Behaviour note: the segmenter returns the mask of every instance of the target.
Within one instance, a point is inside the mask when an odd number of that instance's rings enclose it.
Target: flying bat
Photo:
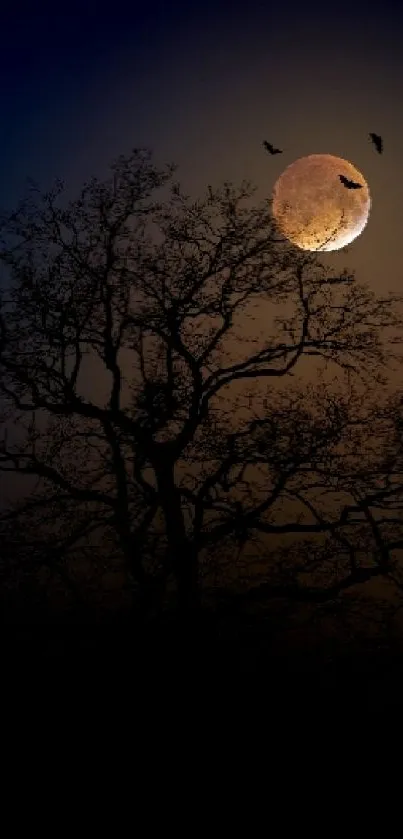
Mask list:
[[[282,150],[279,149],[274,147],[273,145],[266,141],[265,142],[264,140],[263,145],[268,152],[272,155],[279,154],[277,153],[282,153]]]
[[[346,188],[351,189],[357,189],[362,188],[363,185],[348,179],[344,176],[343,175],[339,175],[340,180]]]
[[[379,154],[382,154],[383,148],[383,141],[381,136],[376,134],[376,133],[371,132],[369,135],[370,138]]]

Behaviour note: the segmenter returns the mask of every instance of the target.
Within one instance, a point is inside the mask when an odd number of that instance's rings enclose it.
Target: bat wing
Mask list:
[[[341,175],[339,175],[340,180],[343,184],[345,186],[350,189],[353,189],[362,188],[362,185],[355,182],[346,178],[345,176]]]
[[[373,132],[372,131],[369,135],[374,145],[379,153],[382,153],[383,147],[383,141],[381,136]]]
[[[273,155],[275,154],[282,153],[282,150],[276,148],[270,143],[264,140],[263,144],[266,149],[269,153]]]

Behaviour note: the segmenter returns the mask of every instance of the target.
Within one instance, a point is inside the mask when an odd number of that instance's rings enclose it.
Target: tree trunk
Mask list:
[[[168,560],[176,581],[178,600],[178,615],[183,622],[194,625],[201,608],[198,569],[198,552],[188,538],[185,525],[181,503],[180,494],[175,484],[173,466],[166,466],[156,471],[160,497],[165,519],[168,548]]]
[[[161,579],[156,579],[146,573],[141,556],[141,545],[131,531],[129,520],[123,510],[117,522],[117,529],[119,534],[121,547],[124,553],[129,581],[136,583],[139,587],[138,595],[133,595],[132,608],[132,616],[135,622],[140,624],[146,620],[162,599],[165,580]]]
[[[177,553],[174,559],[174,572],[176,580],[178,597],[178,611],[183,618],[189,620],[199,612],[201,606],[199,582],[197,553],[187,539],[183,544],[177,547]]]

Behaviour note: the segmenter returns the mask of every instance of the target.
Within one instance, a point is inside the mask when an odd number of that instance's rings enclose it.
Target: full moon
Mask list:
[[[368,220],[371,202],[368,186],[362,174],[347,160],[328,154],[314,154],[298,159],[286,168],[275,184],[273,195],[272,211],[278,227],[283,236],[303,250],[316,251],[334,251],[345,247],[361,234]],[[357,183],[362,184],[362,188],[348,189],[340,180],[340,174]]]

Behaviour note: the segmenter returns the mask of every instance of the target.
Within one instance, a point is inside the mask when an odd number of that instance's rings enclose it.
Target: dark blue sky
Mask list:
[[[16,202],[28,174],[46,187],[54,176],[64,177],[73,191],[90,175],[102,173],[112,158],[135,145],[151,144],[159,161],[176,160],[186,185],[198,191],[214,180],[252,178],[268,196],[277,176],[294,158],[313,152],[328,152],[349,158],[367,178],[374,203],[368,229],[354,245],[354,264],[375,280],[381,269],[395,287],[401,285],[400,249],[396,248],[403,214],[402,166],[403,130],[403,13],[397,4],[342,3],[332,8],[325,3],[209,2],[192,4],[181,0],[106,4],[90,0],[66,4],[25,1],[9,5],[2,17],[0,166],[1,206]],[[283,159],[270,160],[262,153],[261,140],[267,136],[286,150]],[[385,155],[379,159],[366,141],[370,129],[385,135]]]
[[[21,195],[26,176],[31,176],[46,188],[55,176],[63,177],[73,194],[90,175],[103,173],[113,158],[136,145],[152,145],[158,163],[174,160],[179,166],[179,176],[187,191],[201,192],[208,183],[247,178],[257,183],[260,197],[270,197],[274,183],[286,165],[308,153],[330,153],[349,159],[363,174],[369,185],[373,204],[367,228],[353,244],[349,255],[328,254],[325,261],[333,267],[349,267],[376,292],[403,291],[402,238],[403,208],[403,7],[386,1],[377,7],[367,2],[321,3],[217,2],[193,3],[176,0],[108,3],[82,0],[69,5],[23,0],[7,3],[1,17],[0,84],[1,109],[0,146],[0,207],[13,205]],[[368,142],[368,131],[376,131],[384,136],[385,154],[380,158]],[[284,149],[284,154],[271,159],[261,148],[264,137]]]

